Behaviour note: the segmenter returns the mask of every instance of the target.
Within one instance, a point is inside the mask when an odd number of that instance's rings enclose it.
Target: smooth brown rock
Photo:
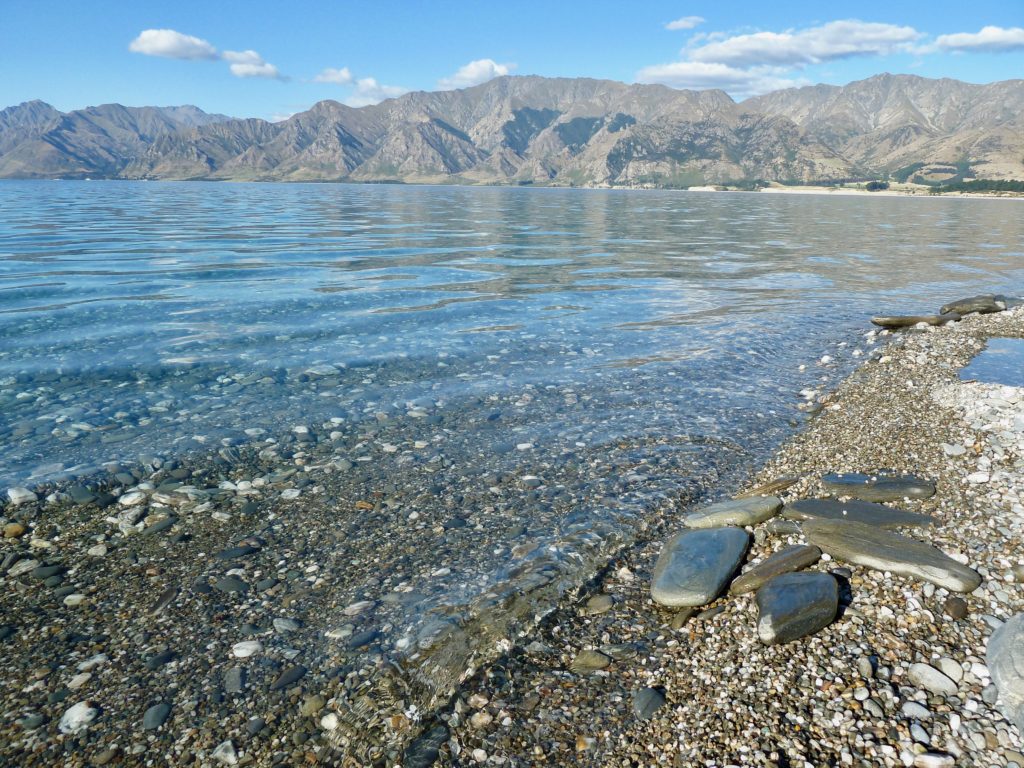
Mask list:
[[[903,316],[875,316],[871,318],[871,322],[878,326],[886,328],[898,328],[911,327],[921,323],[936,326],[951,322],[959,321],[962,316],[953,312],[946,312],[936,315],[931,314]]]

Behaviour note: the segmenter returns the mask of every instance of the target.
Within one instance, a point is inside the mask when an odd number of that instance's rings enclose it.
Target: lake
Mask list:
[[[513,623],[544,612],[680,500],[726,494],[801,425],[801,392],[826,391],[876,348],[867,319],[872,313],[930,313],[952,298],[980,292],[1019,293],[1024,282],[1024,218],[1018,201],[543,189],[334,185],[93,182],[3,182],[0,190],[0,486],[77,487],[83,493],[128,486],[159,468],[164,481],[189,478],[241,525],[262,525],[265,540],[283,515],[307,516],[304,545],[288,556],[308,564],[328,532],[344,545],[333,585],[347,601],[381,601],[367,638],[427,667],[421,678],[441,688],[462,670],[470,641],[507,636]]]

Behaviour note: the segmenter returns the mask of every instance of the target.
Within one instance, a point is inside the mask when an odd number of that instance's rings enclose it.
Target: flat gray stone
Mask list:
[[[872,474],[852,473],[840,474],[825,474],[820,480],[826,492],[839,496],[848,496],[868,502],[898,501],[905,498],[916,499],[930,499],[936,492],[934,483],[912,475],[900,475],[893,473],[882,473]]]
[[[226,576],[218,580],[213,587],[219,591],[227,593],[242,592],[247,592],[249,588],[248,584],[235,576]]]
[[[787,573],[772,578],[757,591],[756,600],[759,613],[757,625],[758,638],[765,644],[772,645],[787,643],[814,633],[828,625],[834,620],[838,610],[838,581],[829,574],[817,572]]]
[[[146,730],[154,730],[163,725],[169,715],[171,708],[170,704],[164,702],[160,702],[147,709],[143,718],[143,728]]]
[[[981,585],[981,576],[974,570],[952,559],[931,545],[863,523],[817,519],[804,521],[803,530],[808,540],[837,559],[875,569],[924,580],[955,592],[971,592]]]
[[[297,665],[285,669],[273,682],[270,689],[273,691],[280,690],[293,684],[305,676],[308,670],[305,666]]]
[[[998,691],[998,705],[1001,712],[1024,734],[1024,612],[1010,618],[990,636],[987,648],[986,661],[992,680]]]
[[[726,526],[739,526],[756,525],[776,515],[782,507],[782,500],[774,496],[756,496],[740,499],[735,499],[712,504],[689,515],[682,521],[687,528],[710,528]]]
[[[961,319],[961,315],[954,312],[944,312],[940,314],[877,316],[871,318],[872,324],[885,328],[898,328],[911,327],[921,323],[936,326],[949,322],[954,322]]]
[[[225,672],[224,679],[224,686],[226,691],[231,694],[238,694],[243,692],[246,686],[247,675],[245,669],[240,667],[232,667]]]
[[[984,294],[954,301],[941,307],[940,312],[945,313],[956,313],[962,315],[974,313],[985,314],[999,312],[1007,309],[1007,300],[1005,296],[990,294]]]
[[[719,596],[745,555],[750,541],[749,534],[741,528],[725,527],[684,531],[676,535],[664,545],[655,567],[651,590],[653,600],[662,605],[672,607],[695,607],[705,605]]]
[[[655,688],[646,687],[637,691],[634,695],[633,706],[633,710],[636,717],[641,720],[646,720],[652,717],[658,709],[665,704],[666,699],[663,693]]]
[[[782,518],[799,521],[823,519],[862,523],[875,527],[889,528],[908,527],[924,527],[934,523],[934,517],[913,513],[880,504],[857,500],[840,501],[835,499],[802,499],[786,505],[782,512]]]
[[[811,545],[793,545],[784,548],[772,554],[745,572],[733,581],[729,589],[729,593],[735,595],[745,594],[759,588],[769,580],[778,575],[801,570],[817,562],[821,556],[821,551],[818,547]]]
[[[946,696],[955,695],[958,690],[957,684],[945,674],[936,668],[924,663],[916,663],[909,666],[908,677],[911,683],[934,694]]]

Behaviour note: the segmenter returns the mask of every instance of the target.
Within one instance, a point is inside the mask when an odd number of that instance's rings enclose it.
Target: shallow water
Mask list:
[[[1024,230],[1015,201],[833,198],[654,192],[322,185],[166,184],[118,182],[4,182],[0,195],[0,484],[25,483],[144,454],[169,455],[246,437],[245,429],[277,430],[327,417],[362,419],[424,399],[444,413],[470,398],[553,386],[572,391],[575,407],[550,414],[516,443],[533,441],[541,451],[563,426],[601,425],[596,439],[611,441],[634,434],[640,425],[743,442],[754,433],[756,442],[786,422],[785,405],[800,381],[794,369],[832,341],[850,336],[871,310],[923,311],[958,292],[1017,289],[1024,269]]]
[[[657,510],[670,509],[677,496],[725,492],[800,425],[800,389],[828,389],[872,348],[863,340],[871,313],[928,313],[952,298],[986,292],[1019,294],[1024,283],[1024,226],[1017,201],[916,199],[456,187],[95,182],[4,182],[0,192],[0,487],[92,476],[106,466],[206,456],[244,445],[264,446],[288,468],[307,450],[336,470],[323,496],[304,495],[288,508],[340,530],[347,547],[334,586],[345,601],[386,596],[368,627],[430,696],[444,693],[477,655],[514,636],[638,537]],[[365,498],[379,499],[371,514],[344,512]],[[266,495],[263,502],[280,512],[280,498]]]
[[[988,340],[985,349],[974,358],[959,373],[962,380],[990,383],[1016,387],[1024,387],[1024,339],[1008,338],[993,338]]]

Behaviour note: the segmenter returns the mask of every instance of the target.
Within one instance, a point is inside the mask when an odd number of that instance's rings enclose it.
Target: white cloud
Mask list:
[[[680,18],[670,22],[665,25],[665,29],[672,31],[692,29],[705,21],[703,17],[693,15]]]
[[[685,89],[722,89],[739,98],[807,84],[805,80],[782,77],[785,69],[775,67],[737,68],[718,63],[683,61],[645,67],[637,75],[638,82],[657,83]]]
[[[281,75],[275,66],[267,62],[254,50],[247,50],[243,51],[225,51],[221,57],[229,63],[231,73],[237,77],[244,78],[261,78],[280,79]]]
[[[1019,27],[1005,28],[994,26],[986,26],[976,33],[960,33],[941,35],[935,40],[935,46],[940,49],[950,51],[987,51],[991,52],[1024,49],[1024,28]]]
[[[692,61],[724,64],[741,67],[764,66],[785,66],[798,67],[843,58],[866,55],[884,55],[908,48],[923,35],[912,27],[852,20],[839,20],[798,31],[772,32],[766,31],[729,37],[686,50],[685,54]]]
[[[353,77],[348,67],[336,68],[327,67],[313,78],[313,82],[324,83],[329,83],[343,85],[350,85],[353,81]]]
[[[438,87],[443,90],[450,90],[469,87],[486,82],[494,78],[507,75],[515,68],[515,64],[500,64],[490,59],[478,59],[470,62],[460,68],[452,75],[438,80]]]
[[[217,49],[207,41],[194,36],[181,33],[171,29],[145,29],[128,45],[130,51],[146,55],[178,59],[217,59]]]
[[[373,77],[367,77],[356,80],[356,87],[354,93],[344,100],[348,106],[358,107],[376,104],[383,100],[396,97],[408,92],[404,87],[381,84]]]

